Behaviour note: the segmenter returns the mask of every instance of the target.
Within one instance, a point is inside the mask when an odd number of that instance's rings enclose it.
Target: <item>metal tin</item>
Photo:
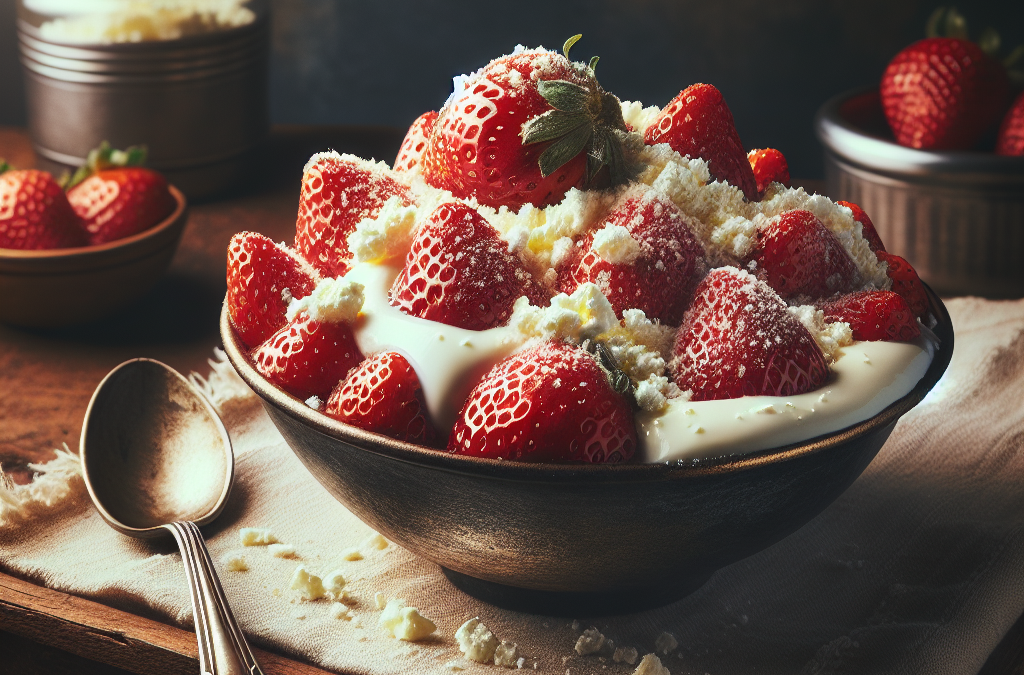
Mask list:
[[[1024,157],[1007,157],[984,152],[935,152],[906,148],[891,141],[876,88],[851,91],[831,99],[818,111],[814,130],[823,144],[827,190],[830,197],[857,203],[869,214],[888,251],[906,258],[936,291],[946,294],[976,294],[994,297],[1019,297],[1024,295]]]
[[[241,27],[174,40],[102,45],[61,44],[43,39],[38,29],[23,17],[18,20],[18,41],[24,70],[30,134],[42,167],[58,172],[83,164],[90,149],[107,139],[115,148],[145,143],[149,149],[148,165],[162,172],[192,198],[213,195],[243,179],[252,154],[265,137],[269,127],[268,98],[269,16],[262,10],[253,23]]]

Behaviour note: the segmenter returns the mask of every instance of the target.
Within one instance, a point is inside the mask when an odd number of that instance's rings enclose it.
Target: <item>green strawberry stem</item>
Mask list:
[[[583,349],[595,357],[601,367],[606,371],[610,384],[615,391],[626,398],[632,406],[636,406],[633,384],[629,376],[619,368],[617,362],[612,354],[602,342],[595,340],[587,340],[582,345]]]
[[[148,151],[145,145],[130,146],[124,150],[113,149],[107,141],[103,141],[99,146],[88,153],[86,164],[78,168],[74,174],[67,180],[62,179],[62,184],[66,191],[100,171],[113,168],[144,165],[147,159]]]
[[[2,158],[0,158],[0,174],[13,169],[13,167]]]

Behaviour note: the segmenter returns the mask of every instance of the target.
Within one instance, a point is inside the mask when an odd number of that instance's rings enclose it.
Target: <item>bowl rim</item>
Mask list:
[[[895,422],[923,399],[943,375],[952,357],[954,339],[952,322],[943,303],[933,291],[926,286],[937,325],[933,329],[940,343],[926,372],[911,391],[872,417],[839,431],[791,444],[747,453],[721,456],[708,459],[647,463],[599,464],[537,463],[518,462],[457,455],[401,441],[340,422],[314,410],[302,401],[271,384],[256,371],[249,359],[249,351],[238,337],[228,315],[226,297],[221,311],[220,330],[227,358],[243,381],[269,406],[323,435],[366,451],[400,461],[447,472],[491,477],[513,482],[580,483],[624,483],[678,480],[703,476],[734,473],[781,462],[824,451]]]
[[[984,151],[933,151],[904,147],[891,140],[863,130],[848,120],[841,112],[842,106],[855,98],[878,95],[879,86],[873,85],[848,90],[829,99],[818,109],[814,121],[815,134],[826,149],[849,162],[874,171],[898,177],[935,177],[942,174],[949,180],[983,180],[987,183],[994,181],[1017,185],[1024,183],[1024,156],[1006,156]]]
[[[133,235],[101,244],[77,247],[35,250],[12,249],[0,247],[0,264],[5,263],[14,264],[30,269],[33,261],[41,261],[66,263],[77,262],[82,263],[96,259],[105,259],[136,248],[149,248],[143,246],[142,242],[161,240],[182,221],[188,207],[186,196],[176,187],[169,184],[168,189],[175,201],[175,208],[168,216],[154,226]]]

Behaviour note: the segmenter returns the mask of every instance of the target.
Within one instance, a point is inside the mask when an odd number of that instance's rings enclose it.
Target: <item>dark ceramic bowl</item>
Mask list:
[[[284,439],[317,480],[355,515],[391,540],[442,567],[449,580],[470,594],[503,606],[565,616],[626,611],[668,603],[699,587],[715,570],[760,551],[801,527],[837,498],[859,476],[885,442],[900,416],[918,404],[944,373],[953,351],[953,328],[941,300],[931,294],[941,344],[925,376],[910,393],[870,419],[836,433],[769,450],[692,463],[608,465],[530,464],[450,455],[355,428],[326,417],[266,381],[253,367],[224,310],[220,322],[226,354],[239,374],[258,395]]]

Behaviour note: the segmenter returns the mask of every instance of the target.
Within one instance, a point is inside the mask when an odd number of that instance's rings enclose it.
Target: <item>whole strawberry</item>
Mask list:
[[[1024,155],[1024,93],[1021,92],[1005,115],[1001,124],[996,145],[996,153],[1002,155],[1017,156]]]
[[[325,414],[348,424],[400,440],[426,445],[435,445],[438,439],[438,434],[430,419],[420,381],[415,371],[404,356],[396,352],[379,352],[366,359],[345,378],[333,391],[326,405]]]
[[[904,298],[891,291],[860,291],[832,299],[819,305],[827,322],[843,321],[849,324],[852,330],[852,335],[855,340],[877,341],[896,341],[905,342],[917,338],[920,334],[920,329],[913,313]]]
[[[787,187],[790,187],[790,175],[787,162],[783,154],[778,150],[771,148],[751,150],[747,155],[748,160],[755,178],[759,199],[763,196],[769,185],[773,182],[777,182]]]
[[[635,452],[636,438],[631,409],[624,398],[609,385],[608,375],[591,355],[575,345],[554,341],[548,341],[512,355],[495,365],[478,383],[465,403],[448,441],[448,452],[469,456],[532,462],[574,462],[607,463],[628,461]]]
[[[348,238],[362,219],[376,217],[387,200],[392,197],[398,198],[404,207],[412,204],[412,197],[408,190],[385,165],[368,161],[349,155],[340,155],[333,151],[313,155],[304,168],[294,243],[295,249],[325,277],[335,277],[345,274],[351,266],[352,256],[348,244]]]
[[[694,84],[684,90],[666,106],[645,131],[644,142],[648,145],[666,143],[681,155],[704,159],[713,178],[727,182],[743,191],[748,200],[756,201],[759,195],[755,178],[735,125],[732,114],[720,91],[710,84]]]
[[[428,111],[417,118],[409,128],[397,155],[393,168],[396,173],[408,173],[413,171],[421,165],[431,133],[438,118],[438,113],[434,111]]]
[[[250,232],[241,232],[232,237],[227,250],[227,289],[226,302],[230,320],[242,341],[249,347],[258,346],[286,324],[286,311],[291,300],[305,297],[311,293],[320,277],[316,270],[294,252],[282,244],[278,244],[261,234]]]
[[[970,150],[985,132],[999,120],[1009,96],[1008,76],[1002,65],[969,40],[953,37],[932,37],[914,43],[897,54],[885,70],[880,87],[881,100],[886,117],[897,142],[908,147],[930,150]]]
[[[825,384],[829,372],[823,355],[812,336],[796,317],[789,312],[786,303],[768,286],[743,270],[725,267],[712,270],[700,285],[676,338],[671,367],[676,384],[682,389],[693,391],[693,400],[718,400],[753,395],[788,396],[813,390]]]
[[[571,62],[566,55],[578,36],[566,42],[564,55],[542,49],[522,51],[496,59],[464,81],[465,89],[457,90],[438,114],[423,160],[424,178],[429,185],[451,191],[458,198],[474,198],[481,204],[494,207],[506,206],[515,211],[526,203],[541,207],[560,202],[569,188],[582,187],[594,179],[602,166],[609,166],[611,183],[621,183],[625,175],[621,133],[626,131],[618,98],[602,89],[595,78],[592,66]]]
[[[56,249],[83,246],[88,243],[87,236],[61,187],[49,173],[36,170],[7,170],[0,173],[0,248],[28,250]]]
[[[511,315],[514,301],[526,294],[536,305],[544,299],[543,292],[515,253],[510,252],[498,233],[477,211],[464,203],[450,203],[439,206],[417,232],[403,269],[394,282],[390,294],[390,302],[407,314],[449,325],[472,330],[483,330],[505,324]]]
[[[89,243],[95,245],[117,240],[142,232],[158,224],[174,211],[176,203],[162,174],[141,166],[145,159],[145,148],[134,147],[122,152],[114,150],[105,142],[97,149],[90,152],[85,171],[79,169],[69,186],[67,197],[76,214],[80,217],[89,237]]]
[[[267,379],[293,395],[304,400],[314,395],[325,401],[339,382],[363,360],[350,327],[347,323],[313,320],[306,312],[302,312],[252,352],[252,358],[256,369]]]
[[[580,284],[590,282],[597,284],[619,317],[625,309],[642,309],[647,317],[671,325],[678,325],[689,303],[693,289],[706,269],[704,252],[679,209],[669,200],[650,191],[642,196],[627,199],[573,247],[567,260],[559,268],[559,290],[570,295]]]

